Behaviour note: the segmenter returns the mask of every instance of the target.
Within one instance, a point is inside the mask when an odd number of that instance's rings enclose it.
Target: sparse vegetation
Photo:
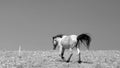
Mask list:
[[[105,50],[107,51],[100,50],[94,51],[94,50],[89,51],[85,50],[87,51],[81,51],[81,58],[83,62],[84,63],[78,64],[80,63],[77,63],[78,58],[77,58],[78,56],[76,52],[74,54],[72,58],[70,63],[65,63],[67,62],[62,61],[58,54],[58,52],[54,51],[50,50],[52,51],[21,51],[21,58],[19,58],[19,56],[18,51],[0,51],[0,68],[120,68],[120,51],[114,50]],[[65,55],[65,57],[66,59],[69,53],[66,52]]]

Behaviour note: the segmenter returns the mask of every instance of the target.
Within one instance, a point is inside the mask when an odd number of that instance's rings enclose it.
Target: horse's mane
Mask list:
[[[54,39],[58,37],[62,38],[64,34],[59,34],[55,36],[52,38]]]

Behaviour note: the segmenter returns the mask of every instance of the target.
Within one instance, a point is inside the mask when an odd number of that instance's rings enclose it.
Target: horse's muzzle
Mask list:
[[[57,45],[53,45],[53,50],[56,50]]]

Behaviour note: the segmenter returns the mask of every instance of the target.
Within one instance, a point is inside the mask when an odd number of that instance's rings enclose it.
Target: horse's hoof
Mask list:
[[[71,62],[67,60],[66,62],[68,63]]]
[[[82,61],[78,61],[78,63],[82,63]]]
[[[64,60],[66,59],[64,57],[60,57]]]

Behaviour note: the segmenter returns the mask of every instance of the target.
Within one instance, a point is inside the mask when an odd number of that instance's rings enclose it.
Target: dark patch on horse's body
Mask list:
[[[56,37],[62,38],[64,34],[59,34],[55,36],[54,35],[53,39],[58,38]]]

